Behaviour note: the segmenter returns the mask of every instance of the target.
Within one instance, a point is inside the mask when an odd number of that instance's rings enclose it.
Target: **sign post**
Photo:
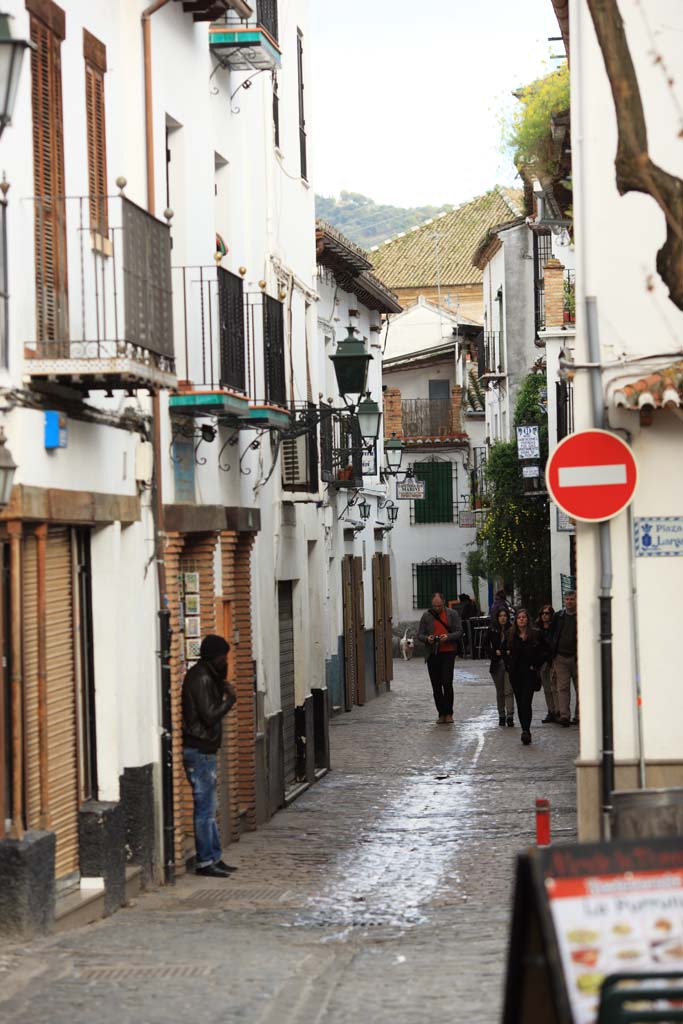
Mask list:
[[[626,508],[633,498],[637,483],[637,466],[630,448],[621,438],[605,430],[592,429],[570,435],[561,441],[549,458],[546,469],[547,488],[553,500],[566,515],[575,520],[598,523],[612,518]]]

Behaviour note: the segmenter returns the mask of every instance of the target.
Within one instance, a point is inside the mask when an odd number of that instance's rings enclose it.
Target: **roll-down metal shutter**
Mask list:
[[[283,738],[285,787],[293,785],[296,779],[295,691],[294,650],[292,581],[278,583],[278,604],[280,659],[281,704],[283,716]]]

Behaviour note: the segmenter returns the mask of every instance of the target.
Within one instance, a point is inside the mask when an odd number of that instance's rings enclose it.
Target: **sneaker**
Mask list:
[[[570,721],[569,717],[559,717],[558,720],[558,724],[559,724],[564,728],[566,728],[570,726]]]
[[[505,727],[506,723],[506,719],[505,716],[500,716],[499,719],[499,727]]]
[[[506,724],[509,728],[514,726],[514,718],[512,715],[508,715],[506,719]]]
[[[531,744],[531,735],[529,731],[523,731],[521,735],[521,742],[525,745]]]
[[[217,865],[219,864],[212,864],[196,868],[195,874],[204,877],[229,878],[231,873],[229,870],[224,870]]]
[[[237,867],[228,865],[222,859],[216,862],[215,862],[214,866],[219,868],[224,871],[231,873],[237,871],[238,869]]]
[[[550,712],[541,720],[543,724],[553,723],[556,721],[556,717],[554,713]]]

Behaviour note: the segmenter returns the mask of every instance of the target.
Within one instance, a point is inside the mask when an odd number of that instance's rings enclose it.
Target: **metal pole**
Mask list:
[[[599,523],[600,579],[599,610],[600,626],[601,694],[602,722],[602,838],[609,838],[611,826],[612,794],[614,787],[613,701],[612,616],[611,606],[613,577],[610,521]],[[601,370],[596,297],[586,297],[587,333],[589,359],[594,366],[590,371],[594,425],[599,428],[603,427],[605,420]]]
[[[636,699],[637,711],[637,724],[639,767],[639,788],[646,789],[646,768],[644,746],[642,694],[640,663],[639,630],[637,603],[637,584],[633,513],[632,504],[627,508],[628,523],[631,575],[631,606],[633,630]]]

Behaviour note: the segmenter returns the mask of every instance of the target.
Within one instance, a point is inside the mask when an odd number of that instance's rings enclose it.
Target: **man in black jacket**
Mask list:
[[[452,724],[454,699],[453,686],[454,665],[458,644],[462,637],[462,628],[459,614],[453,608],[445,608],[442,595],[436,592],[432,597],[432,607],[422,615],[418,630],[418,640],[425,645],[427,665],[437,711],[439,724]]]
[[[579,723],[579,702],[577,652],[577,600],[575,591],[569,591],[564,596],[565,607],[556,613],[551,628],[551,639],[553,659],[551,671],[552,684],[556,705],[559,711],[559,723],[566,728],[570,725],[571,682],[573,682],[576,695],[576,706],[574,722]]]
[[[234,686],[226,681],[228,644],[221,636],[207,635],[201,643],[199,661],[186,673],[182,687],[183,761],[185,770],[192,789],[194,806],[194,827],[196,851],[196,873],[203,876],[227,878],[234,869],[223,862],[216,815],[217,752],[221,745],[222,735],[222,720],[237,700]]]

